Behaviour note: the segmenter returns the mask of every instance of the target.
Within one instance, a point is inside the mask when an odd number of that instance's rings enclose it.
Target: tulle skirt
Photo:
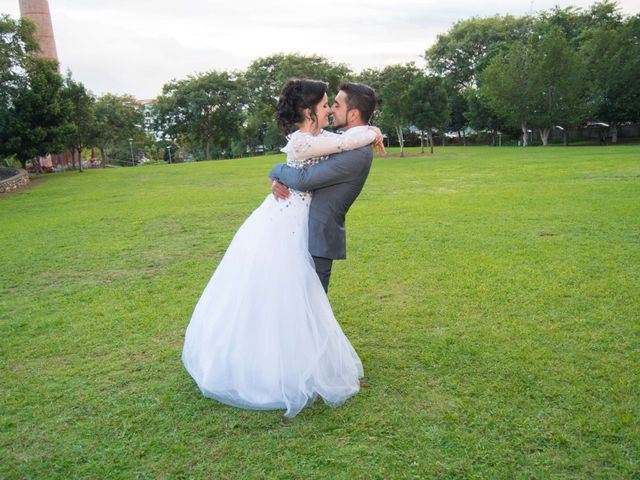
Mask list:
[[[319,396],[330,406],[338,406],[359,391],[359,380],[363,375],[362,363],[334,317],[326,294],[315,271],[313,260],[308,251],[308,211],[311,198],[308,194],[295,193],[287,200],[278,202],[270,194],[239,229],[197,304],[186,332],[182,357],[184,365],[204,395],[229,405],[251,409],[286,409],[285,417],[293,417]]]

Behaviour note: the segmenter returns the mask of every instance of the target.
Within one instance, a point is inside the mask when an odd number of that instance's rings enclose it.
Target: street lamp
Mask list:
[[[166,147],[168,152],[169,160],[170,165],[172,163],[171,152],[171,145],[170,145]]]
[[[134,167],[135,165],[134,159],[132,146],[133,140],[134,139],[130,138],[128,139],[130,146],[131,158],[131,162]]]

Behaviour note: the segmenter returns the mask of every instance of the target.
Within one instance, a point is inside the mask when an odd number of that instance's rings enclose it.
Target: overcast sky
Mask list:
[[[587,8],[594,0],[512,0],[508,2],[491,0],[325,0],[320,2],[275,0],[49,0],[58,53],[63,70],[71,69],[73,75],[95,93],[129,93],[141,99],[157,97],[165,82],[200,72],[218,69],[244,69],[256,58],[279,52],[316,53],[347,64],[354,70],[410,61],[422,62],[421,57],[440,33],[445,33],[456,21],[474,16],[518,15],[550,9],[556,5]],[[0,12],[17,17],[19,13],[19,0],[0,0]],[[620,0],[619,5],[626,14],[640,13],[640,0]]]

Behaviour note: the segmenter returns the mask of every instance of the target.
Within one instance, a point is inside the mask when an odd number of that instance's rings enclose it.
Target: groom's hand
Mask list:
[[[272,193],[277,200],[282,200],[286,199],[290,196],[290,192],[288,188],[283,184],[279,182],[274,180],[272,183]]]

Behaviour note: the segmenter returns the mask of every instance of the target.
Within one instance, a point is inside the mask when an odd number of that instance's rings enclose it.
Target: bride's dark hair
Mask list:
[[[292,78],[285,85],[282,90],[277,106],[276,120],[278,125],[286,134],[290,133],[296,129],[297,125],[304,121],[304,109],[310,108],[312,120],[317,120],[315,106],[322,100],[327,90],[328,86],[326,82],[316,80]]]

